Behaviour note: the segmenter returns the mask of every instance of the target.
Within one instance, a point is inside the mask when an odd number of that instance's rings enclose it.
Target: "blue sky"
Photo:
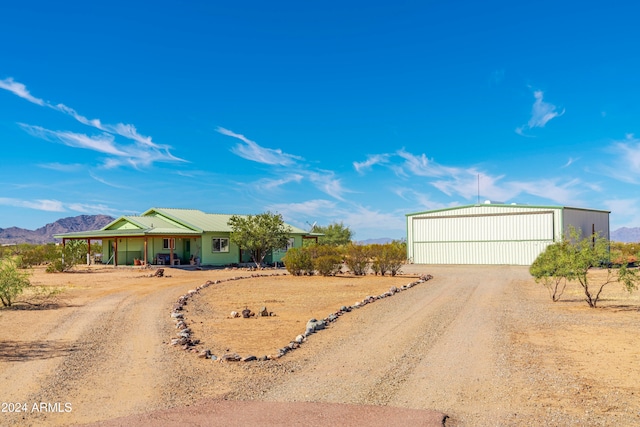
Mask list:
[[[478,199],[517,203],[572,206],[611,210],[611,228],[640,226],[640,28],[637,24],[640,7],[633,2],[435,2],[431,1],[217,2],[27,1],[3,3],[0,26],[0,139],[3,148],[0,166],[0,229],[12,226],[34,229],[63,217],[85,214],[131,215],[153,207],[193,208],[215,213],[253,214],[268,211],[281,213],[287,222],[302,227],[342,222],[354,231],[356,240],[380,237],[404,238],[406,213],[477,203]]]

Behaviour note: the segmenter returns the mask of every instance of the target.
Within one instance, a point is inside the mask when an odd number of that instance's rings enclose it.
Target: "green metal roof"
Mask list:
[[[141,215],[146,216],[153,214],[154,212],[172,219],[192,228],[206,232],[232,232],[231,228],[228,224],[229,219],[233,216],[246,217],[249,215],[216,214],[206,213],[202,211],[193,209],[157,208],[152,208]],[[286,223],[284,225],[291,227],[291,234],[309,234],[304,230]]]
[[[229,219],[235,215],[225,214],[212,214],[193,209],[157,208],[151,208],[139,216],[122,216],[108,224],[100,230],[58,234],[53,237],[58,238],[103,238],[125,236],[132,237],[136,236],[169,235],[199,235],[205,232],[232,232],[231,228],[228,224]],[[316,235],[315,233],[309,233],[302,229],[285,223],[291,230],[291,234]],[[249,215],[236,215],[242,217],[246,217]]]

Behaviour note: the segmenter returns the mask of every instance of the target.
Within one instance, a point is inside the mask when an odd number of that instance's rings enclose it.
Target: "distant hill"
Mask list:
[[[640,242],[640,227],[626,228],[628,227],[622,227],[611,232],[610,240],[614,241],[627,243],[634,242]]]
[[[22,243],[41,244],[55,242],[59,240],[53,238],[53,235],[68,232],[76,232],[100,229],[114,220],[113,217],[105,215],[79,215],[81,216],[63,218],[35,230],[31,230],[15,227],[0,229],[0,244],[11,244]]]

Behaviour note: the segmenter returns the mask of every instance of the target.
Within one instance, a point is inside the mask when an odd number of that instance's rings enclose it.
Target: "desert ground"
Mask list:
[[[249,422],[267,425],[342,425],[557,426],[640,425],[640,291],[629,295],[616,284],[606,286],[599,309],[588,309],[576,284],[570,284],[561,301],[553,303],[544,288],[533,281],[526,266],[439,266],[407,265],[400,276],[293,277],[280,270],[191,270],[184,268],[164,268],[164,277],[152,277],[155,270],[137,267],[79,266],[72,273],[48,274],[38,268],[33,271],[32,284],[63,287],[57,306],[36,309],[0,309],[0,425],[16,426],[99,425],[244,425]],[[417,280],[422,274],[431,274],[433,279],[345,313],[323,330],[311,335],[296,349],[277,359],[278,350],[303,333],[309,318],[323,318],[339,309]],[[219,360],[204,359],[171,343],[176,337],[176,320],[170,315],[179,297],[209,281],[219,281],[193,294],[182,312],[200,351],[208,348]],[[271,356],[271,360],[244,362],[219,362],[224,354]],[[266,317],[230,318],[231,311],[260,310],[263,306],[275,315]]]

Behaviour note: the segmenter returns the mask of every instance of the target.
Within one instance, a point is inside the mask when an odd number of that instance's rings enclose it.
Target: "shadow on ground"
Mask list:
[[[67,356],[80,348],[77,344],[66,341],[53,341],[49,340],[33,342],[2,340],[0,343],[0,361],[11,362],[24,362],[35,359],[47,359]]]

